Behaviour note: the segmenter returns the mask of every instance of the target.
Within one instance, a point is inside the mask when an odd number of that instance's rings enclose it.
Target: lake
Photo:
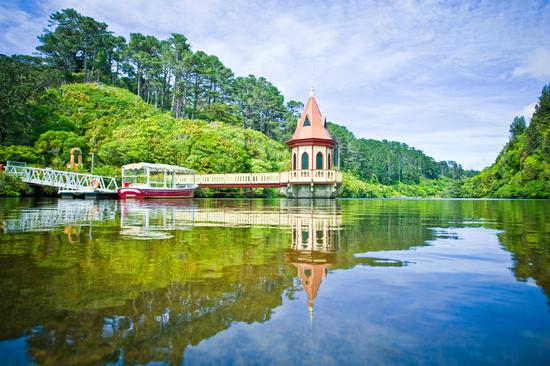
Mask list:
[[[37,199],[0,199],[0,357],[3,365],[41,364],[45,365],[200,364],[372,364],[376,365],[429,364],[490,364],[541,365],[550,362],[550,201],[506,200],[237,200],[140,201]]]

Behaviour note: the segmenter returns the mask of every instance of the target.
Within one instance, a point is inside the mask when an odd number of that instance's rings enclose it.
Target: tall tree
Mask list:
[[[62,74],[55,69],[40,64],[40,59],[23,56],[16,56],[10,57],[0,54],[0,87],[2,94],[0,101],[0,144],[31,144],[36,137],[35,131],[39,129],[40,121],[36,116],[34,105],[36,101],[46,89],[60,85],[62,81]]]
[[[303,111],[304,105],[303,103],[295,100],[291,100],[286,103],[285,108],[283,127],[282,136],[281,136],[283,141],[289,140],[292,136],[296,128],[297,121]]]
[[[83,81],[99,80],[103,71],[110,79],[111,65],[109,56],[112,52],[114,45],[112,32],[108,31],[108,25],[89,17],[83,16],[74,9],[64,9],[51,15],[48,26],[38,38],[41,44],[36,49],[44,56],[47,63],[54,66],[63,71],[67,80],[72,80],[75,73],[82,73]]]
[[[510,140],[514,140],[518,137],[517,136],[525,132],[526,126],[526,122],[524,117],[520,115],[520,117],[516,116],[511,124],[509,129],[510,135]]]
[[[144,97],[143,85],[145,81],[150,79],[151,74],[155,72],[155,67],[158,62],[160,55],[161,43],[156,37],[139,33],[131,33],[127,51],[128,60],[134,69],[137,82],[137,94],[142,97]]]
[[[171,37],[168,39],[169,45],[168,61],[174,78],[170,110],[171,110],[173,116],[177,118],[183,117],[185,112],[187,95],[188,90],[186,82],[186,78],[188,71],[189,59],[192,55],[191,49],[187,39],[183,34],[172,33]]]
[[[237,77],[235,83],[235,93],[234,98],[239,108],[239,112],[244,122],[244,127],[257,130],[275,139],[279,138],[283,129],[285,110],[284,99],[279,90],[272,84],[263,77],[257,78],[252,75],[245,77]]]

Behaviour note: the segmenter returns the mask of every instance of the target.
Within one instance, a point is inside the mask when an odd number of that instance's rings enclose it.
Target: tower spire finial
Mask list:
[[[313,85],[312,85],[310,89],[310,97],[313,97],[314,96],[315,92]]]

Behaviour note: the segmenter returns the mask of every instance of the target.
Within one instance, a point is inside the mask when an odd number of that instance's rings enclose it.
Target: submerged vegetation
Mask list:
[[[215,56],[192,50],[185,35],[175,33],[163,40],[139,33],[131,33],[129,41],[110,32],[107,25],[68,8],[51,15],[49,25],[39,37],[39,57],[0,55],[0,82],[7,97],[0,100],[0,161],[19,160],[42,166],[64,168],[71,147],[79,147],[85,155],[85,167],[90,168],[92,153],[95,158],[95,174],[117,175],[121,165],[138,161],[149,161],[187,166],[203,173],[263,172],[289,169],[289,156],[284,142],[291,137],[304,104],[297,101],[286,101],[278,89],[265,78],[253,76],[238,77]],[[514,136],[494,165],[479,176],[472,178],[477,172],[465,170],[454,161],[438,161],[403,143],[360,138],[336,123],[328,123],[328,129],[339,145],[339,163],[345,174],[342,195],[346,197],[445,196],[546,197],[549,172],[546,143],[548,132],[548,107],[539,107],[529,128],[519,122],[514,127]],[[255,193],[268,194],[265,189]]]

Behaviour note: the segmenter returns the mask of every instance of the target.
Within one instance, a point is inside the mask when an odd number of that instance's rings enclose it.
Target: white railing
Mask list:
[[[46,169],[29,167],[12,162],[8,162],[6,169],[6,173],[20,177],[21,180],[27,183],[55,187],[62,189],[84,191],[96,191],[115,192],[118,186],[114,177],[105,177],[96,175],[54,170],[47,168]]]
[[[289,182],[292,183],[341,183],[342,179],[341,172],[333,170],[300,170],[296,171],[289,171]]]
[[[245,173],[223,174],[184,175],[177,176],[177,184],[190,184],[195,183],[199,185],[248,185],[262,185],[271,184],[276,185],[316,183],[321,184],[331,183],[338,184],[342,182],[341,172],[333,170],[304,170],[300,171],[295,171],[268,173]]]

